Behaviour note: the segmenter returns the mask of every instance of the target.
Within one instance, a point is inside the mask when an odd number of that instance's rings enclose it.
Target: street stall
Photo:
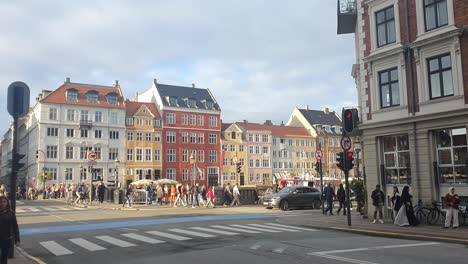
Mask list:
[[[143,180],[140,180],[130,183],[131,186],[133,191],[133,202],[136,203],[146,203],[147,196],[146,195],[146,187],[149,185],[154,185],[154,181],[146,179],[141,179]]]

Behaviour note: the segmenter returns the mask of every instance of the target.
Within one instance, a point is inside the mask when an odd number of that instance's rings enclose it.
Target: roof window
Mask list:
[[[98,96],[99,96],[98,92],[94,91],[90,91],[86,93],[87,102],[92,103],[99,103],[99,99]]]
[[[110,93],[106,95],[106,98],[108,102],[108,104],[113,105],[118,105],[119,101],[118,100],[118,95],[115,93]]]
[[[75,89],[71,88],[66,91],[66,100],[72,102],[77,102],[78,100],[78,91]]]

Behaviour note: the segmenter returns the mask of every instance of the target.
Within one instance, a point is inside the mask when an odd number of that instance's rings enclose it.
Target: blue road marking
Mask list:
[[[185,217],[158,219],[145,220],[129,221],[109,222],[93,224],[70,225],[62,226],[53,226],[34,228],[21,229],[19,233],[23,236],[52,233],[57,233],[75,231],[80,231],[104,229],[129,227],[151,225],[194,222],[203,221],[228,220],[262,219],[268,218],[272,218],[273,216],[258,214],[242,214],[240,215],[225,215],[207,216]]]

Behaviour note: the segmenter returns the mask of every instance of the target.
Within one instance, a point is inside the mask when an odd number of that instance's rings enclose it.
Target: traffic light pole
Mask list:
[[[12,165],[10,177],[10,206],[11,210],[15,212],[16,206],[16,190],[17,176],[18,166],[19,160],[17,147],[18,131],[17,126],[18,122],[18,118],[16,115],[13,120],[13,133],[12,160]]]
[[[345,176],[346,194],[346,199],[347,203],[346,204],[347,216],[347,220],[348,226],[351,226],[351,216],[350,203],[351,205],[350,197],[349,178],[349,173],[347,161],[348,159],[348,151],[346,150],[344,150],[344,155],[343,162],[345,170],[344,169]]]
[[[322,197],[321,202],[322,214],[326,215],[325,214],[324,201],[324,195],[323,191],[324,193],[323,179],[322,166],[322,162],[320,158],[319,165],[319,171],[320,179],[321,191]]]

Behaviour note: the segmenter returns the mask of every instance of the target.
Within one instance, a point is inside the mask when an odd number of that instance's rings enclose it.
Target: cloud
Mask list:
[[[4,100],[1,105],[6,105],[6,88],[12,81],[21,80],[29,84],[33,100],[42,89],[55,89],[68,77],[77,82],[109,85],[118,79],[126,96],[131,98],[149,88],[154,77],[161,83],[190,86],[193,82],[200,87],[209,87],[223,110],[222,115],[224,121],[247,120],[259,122],[270,119],[276,123],[287,120],[295,106],[319,109],[328,106],[333,109],[357,104],[354,83],[350,75],[351,66],[354,62],[354,35],[336,36],[336,1],[295,1],[291,2],[258,0],[246,1],[214,1],[210,0],[188,1],[177,0],[169,1],[45,1],[1,1],[0,6],[2,13],[0,20],[0,72],[0,94]],[[0,132],[6,132],[10,117],[2,111],[0,115]]]

